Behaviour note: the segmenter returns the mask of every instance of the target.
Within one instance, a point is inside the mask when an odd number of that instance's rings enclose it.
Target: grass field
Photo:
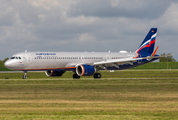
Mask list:
[[[65,73],[63,77],[56,77],[52,78],[46,77],[44,73],[28,73],[28,78],[30,79],[24,80],[20,79],[23,73],[0,73],[0,119],[6,120],[15,119],[19,120],[20,119],[34,120],[47,119],[61,119],[90,120],[116,119],[116,120],[120,119],[141,120],[145,119],[168,120],[178,120],[178,71],[174,70],[170,70],[146,71],[148,70],[141,71],[116,71],[113,73],[107,72],[101,72],[103,79],[94,79],[90,77],[82,77],[82,79],[76,80],[71,79],[72,72]]]

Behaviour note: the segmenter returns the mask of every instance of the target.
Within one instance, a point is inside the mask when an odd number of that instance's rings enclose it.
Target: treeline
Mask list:
[[[159,60],[159,62],[178,62],[172,57],[174,56],[170,53],[166,54],[167,53],[164,53],[160,55],[161,57]],[[166,57],[163,57],[164,56]]]
[[[4,60],[0,60],[0,66],[3,66],[4,64],[9,58],[5,58]]]
[[[8,69],[4,66],[4,63],[10,58],[5,58],[4,60],[0,60],[0,71],[12,71]]]
[[[151,62],[137,67],[131,68],[132,69],[178,69],[178,62]]]

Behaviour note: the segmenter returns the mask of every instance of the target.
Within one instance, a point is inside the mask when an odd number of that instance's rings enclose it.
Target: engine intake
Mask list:
[[[62,74],[66,71],[56,70],[49,70],[44,73],[48,76],[62,76]]]
[[[84,65],[80,64],[76,66],[76,71],[77,75],[82,76],[89,76],[93,75],[96,71],[95,67],[91,65],[86,65],[82,64]]]

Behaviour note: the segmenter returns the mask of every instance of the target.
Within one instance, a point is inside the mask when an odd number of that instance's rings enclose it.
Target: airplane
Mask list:
[[[46,75],[49,76],[61,76],[67,71],[72,71],[74,72],[73,77],[74,79],[78,79],[82,76],[92,76],[92,74],[94,78],[101,78],[101,74],[97,71],[104,70],[120,70],[127,69],[135,67],[151,62],[160,58],[162,56],[156,55],[159,46],[154,50],[157,32],[157,28],[151,28],[147,35],[141,44],[135,52],[119,51],[121,52],[66,52],[27,52],[27,51],[15,54],[8,60],[4,64],[6,68],[13,70],[22,71],[24,72],[23,79],[27,79],[27,72],[30,71],[45,71]]]

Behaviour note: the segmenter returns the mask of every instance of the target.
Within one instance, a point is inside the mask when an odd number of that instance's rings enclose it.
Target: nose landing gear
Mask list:
[[[27,78],[26,74],[27,76],[27,71],[24,71],[24,75],[22,77],[23,79],[27,79]]]

